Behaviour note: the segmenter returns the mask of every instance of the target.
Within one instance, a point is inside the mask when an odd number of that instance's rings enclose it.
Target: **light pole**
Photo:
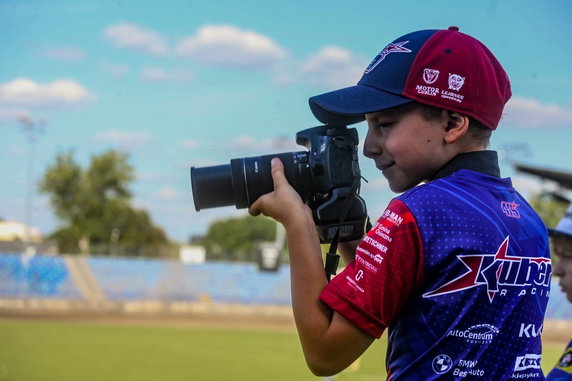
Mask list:
[[[29,150],[27,174],[27,188],[25,206],[25,230],[23,244],[23,252],[27,252],[30,241],[30,229],[32,224],[33,210],[34,180],[35,148],[35,144],[37,141],[39,136],[44,130],[45,121],[41,119],[36,120],[31,118],[30,116],[25,115],[18,118],[18,119],[29,144]]]

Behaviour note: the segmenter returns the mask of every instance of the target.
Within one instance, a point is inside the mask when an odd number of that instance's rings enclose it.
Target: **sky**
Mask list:
[[[91,157],[112,149],[126,151],[137,176],[131,187],[134,207],[148,210],[154,222],[163,228],[171,240],[182,242],[205,233],[214,220],[247,214],[233,206],[195,211],[190,185],[189,168],[226,164],[232,159],[305,149],[295,144],[295,132],[319,125],[308,107],[308,97],[357,83],[368,63],[393,39],[417,29],[444,29],[452,25],[484,42],[502,63],[511,80],[513,96],[505,108],[499,128],[494,132],[490,147],[500,152],[502,176],[512,176],[514,184],[527,197],[551,186],[514,171],[511,163],[516,162],[556,169],[572,170],[572,2],[565,0],[386,1],[382,0],[326,1],[213,0],[207,1],[179,0],[150,1],[0,0],[0,194],[0,219],[29,223],[47,235],[62,225],[50,207],[48,195],[38,193],[35,185],[59,152],[72,151],[78,163],[87,167]],[[360,154],[361,174],[368,180],[361,188],[370,216],[377,218],[393,195],[381,173]],[[366,125],[362,123],[355,125],[362,141],[365,136]],[[33,126],[33,143],[25,127]]]

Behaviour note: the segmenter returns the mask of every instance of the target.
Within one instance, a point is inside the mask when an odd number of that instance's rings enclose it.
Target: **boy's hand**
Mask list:
[[[284,168],[282,163],[277,157],[271,160],[271,172],[274,184],[274,191],[258,198],[249,208],[249,213],[254,216],[261,214],[271,217],[286,226],[295,223],[305,223],[302,221],[307,221],[308,213],[311,219],[312,213],[309,207],[304,204],[300,196],[288,182],[284,174]]]

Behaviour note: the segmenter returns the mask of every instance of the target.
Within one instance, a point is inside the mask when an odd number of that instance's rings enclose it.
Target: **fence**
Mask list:
[[[275,272],[260,272],[256,264],[208,262],[201,264],[188,264],[175,260],[163,259],[108,257],[59,256],[38,255],[30,256],[18,254],[2,254],[0,258],[0,300],[62,300],[89,303],[96,305],[107,303],[114,305],[140,301],[156,301],[166,303],[200,303],[254,305],[279,306],[289,307],[291,303],[290,290],[290,276],[288,266],[282,266]],[[572,320],[572,306],[561,292],[554,279],[546,315],[547,319],[564,320]]]

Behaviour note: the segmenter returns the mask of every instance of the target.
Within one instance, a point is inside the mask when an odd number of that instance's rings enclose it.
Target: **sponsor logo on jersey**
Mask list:
[[[432,367],[435,373],[439,374],[443,374],[448,372],[452,367],[453,366],[453,362],[451,358],[447,355],[446,354],[442,354],[435,357],[432,362]]]
[[[403,221],[403,217],[396,213],[387,209],[386,209],[381,217],[391,222],[396,226],[399,226]]]
[[[540,336],[542,333],[543,328],[543,324],[541,324],[537,327],[535,324],[531,324],[521,323],[519,333],[519,337],[534,338]]]
[[[495,336],[499,333],[499,329],[491,324],[477,324],[479,325],[474,325],[466,329],[455,329],[448,332],[447,336],[457,337],[463,339],[465,342],[473,344],[490,344],[493,340]]]
[[[516,357],[514,370],[515,372],[520,371],[531,369],[541,369],[541,354],[527,354],[523,356],[518,356]]]
[[[476,367],[478,363],[478,360],[459,359],[459,363],[455,364],[451,357],[445,354],[440,354],[433,359],[432,364],[433,371],[437,374],[441,375],[451,371],[453,367],[452,375],[456,377],[464,378],[468,376],[473,376],[482,377],[486,374],[484,370]]]
[[[477,254],[457,255],[457,259],[463,263],[467,271],[456,278],[423,295],[424,298],[434,297],[446,294],[454,293],[477,287],[484,287],[490,302],[492,303],[497,293],[504,287],[519,287],[523,289],[518,296],[526,294],[525,286],[541,286],[548,289],[551,277],[551,263],[549,258],[535,258],[512,256],[508,255],[509,237],[508,235],[494,254]],[[530,293],[537,293],[532,289]]]

